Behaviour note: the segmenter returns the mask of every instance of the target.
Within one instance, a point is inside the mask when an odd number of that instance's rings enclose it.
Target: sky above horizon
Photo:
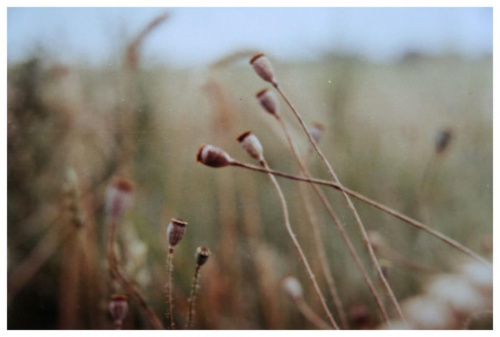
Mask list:
[[[155,17],[166,12],[171,14],[169,19],[149,36],[143,45],[143,52],[149,59],[179,67],[202,66],[241,48],[261,50],[283,60],[313,60],[331,52],[344,52],[361,56],[374,61],[389,61],[399,57],[409,50],[436,55],[452,52],[473,58],[493,53],[493,12],[491,8],[8,8],[8,62],[18,61],[33,54],[40,47],[62,62],[74,62],[83,60],[92,64],[112,62],[122,44]]]

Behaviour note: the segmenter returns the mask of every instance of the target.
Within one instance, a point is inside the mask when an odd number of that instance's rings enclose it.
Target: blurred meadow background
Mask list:
[[[107,224],[104,204],[107,186],[118,176],[133,182],[133,204],[118,225],[117,241],[120,269],[145,297],[165,325],[166,229],[172,217],[188,222],[185,236],[175,249],[173,280],[174,317],[179,328],[185,323],[197,246],[206,245],[213,253],[201,271],[194,329],[316,329],[282,289],[282,279],[289,274],[301,281],[304,300],[316,314],[326,321],[319,301],[285,229],[279,199],[266,174],[230,167],[213,169],[196,162],[197,148],[206,143],[220,147],[240,161],[259,164],[247,155],[235,139],[249,129],[260,139],[270,167],[298,175],[300,171],[277,121],[262,109],[254,94],[269,85],[255,74],[248,62],[253,54],[263,51],[272,62],[280,84],[307,123],[319,122],[326,128],[319,145],[333,165],[343,185],[418,220],[465,245],[487,259],[491,259],[493,179],[492,9],[461,8],[295,8],[146,8],[8,8],[8,329],[113,329],[108,309],[110,295],[125,291],[109,280],[106,257]],[[375,302],[339,233],[319,200],[296,182],[278,178],[290,208],[291,222],[335,318],[339,318],[322,270],[303,197],[313,202],[329,264],[350,329],[375,329],[382,324]],[[359,201],[353,201],[369,233],[378,240],[376,254],[384,264],[389,282],[399,302],[420,296],[438,275],[458,275],[465,256],[442,242]],[[340,192],[322,187],[389,309],[390,304],[371,264],[358,229]],[[308,139],[281,98],[282,113],[302,154],[309,152]],[[134,297],[129,299],[129,311],[123,323],[123,329],[151,329]],[[477,316],[466,328],[492,328],[492,314]],[[311,170],[315,177],[330,178],[317,156],[311,155]],[[491,311],[488,290],[479,313]],[[438,323],[435,327],[462,328]]]

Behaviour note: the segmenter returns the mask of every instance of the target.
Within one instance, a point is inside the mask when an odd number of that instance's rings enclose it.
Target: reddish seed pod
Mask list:
[[[264,80],[271,83],[275,86],[277,85],[277,81],[275,75],[274,70],[271,63],[268,59],[263,53],[260,53],[255,55],[250,59],[250,63],[253,67],[256,73]]]
[[[280,108],[278,99],[275,93],[267,88],[260,91],[256,94],[257,99],[258,99],[261,106],[269,113],[278,119],[279,119],[280,115]]]
[[[260,142],[256,136],[250,131],[247,131],[239,136],[237,139],[240,143],[242,146],[251,157],[260,161],[264,159],[263,154],[263,148]]]
[[[199,148],[197,155],[197,161],[205,165],[216,168],[223,167],[230,165],[234,160],[223,150],[217,147],[210,145],[204,145]]]
[[[187,222],[185,222],[180,219],[172,219],[168,226],[167,225],[166,233],[168,242],[171,248],[175,247],[182,239],[185,233]]]
[[[109,185],[106,191],[105,202],[105,209],[106,215],[110,218],[115,220],[123,215],[132,203],[133,195],[133,185],[128,179],[118,178]]]
[[[210,250],[206,247],[205,246],[201,246],[197,248],[195,256],[196,264],[200,267],[206,263],[208,259],[211,254]]]
[[[112,319],[114,324],[118,326],[121,326],[126,315],[128,310],[128,304],[127,297],[123,295],[118,295],[116,294],[111,296],[111,299],[108,308]]]

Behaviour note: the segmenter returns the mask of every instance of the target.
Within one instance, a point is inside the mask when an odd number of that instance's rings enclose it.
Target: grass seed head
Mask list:
[[[200,267],[206,263],[211,254],[210,250],[206,247],[205,246],[201,246],[197,248],[195,256],[196,264],[196,265]]]
[[[199,148],[197,155],[197,161],[207,166],[216,168],[223,167],[230,165],[234,160],[223,150],[217,147],[210,145],[204,145]]]
[[[250,131],[247,131],[240,135],[237,139],[249,155],[253,158],[260,161],[264,159],[263,154],[263,148],[260,142],[256,136]]]
[[[267,88],[260,90],[256,95],[257,99],[258,99],[260,104],[264,109],[265,110],[279,120],[280,116],[280,109],[279,102],[278,98],[275,93]]]
[[[170,247],[172,248],[176,246],[182,239],[185,233],[187,223],[180,219],[172,219],[168,226],[167,225],[166,233],[168,242]]]
[[[267,57],[262,53],[260,53],[255,55],[250,59],[250,63],[253,67],[256,73],[264,80],[271,83],[275,86],[277,85],[276,77],[271,63]]]

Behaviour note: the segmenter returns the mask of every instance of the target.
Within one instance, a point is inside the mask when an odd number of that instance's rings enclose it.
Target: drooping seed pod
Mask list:
[[[106,191],[105,202],[105,209],[106,215],[110,218],[115,220],[122,216],[126,211],[132,203],[133,195],[133,185],[128,179],[118,178],[109,185]]]
[[[292,298],[293,299],[297,299],[302,297],[303,295],[303,290],[301,285],[298,279],[292,276],[288,276],[283,279],[282,283],[282,287],[286,294]]]
[[[250,63],[253,67],[256,73],[264,80],[271,83],[275,86],[277,85],[276,77],[271,63],[268,59],[263,53],[260,53],[255,55],[250,59]]]
[[[223,150],[217,147],[210,145],[204,145],[199,148],[197,155],[197,161],[205,165],[216,168],[223,167],[230,165],[234,160]]]
[[[112,319],[115,326],[121,327],[123,321],[126,316],[128,309],[128,303],[126,295],[120,295],[116,294],[111,296],[111,299],[108,308],[110,314]]]
[[[325,128],[323,124],[319,123],[315,122],[317,123],[312,123],[310,127],[309,126],[309,131],[311,135],[315,142],[316,143],[318,144],[322,138],[323,134],[324,134]]]
[[[260,142],[256,136],[250,131],[247,131],[240,135],[237,139],[240,143],[242,146],[251,157],[260,161],[264,159],[263,154],[263,148]]]
[[[201,246],[197,248],[195,256],[196,264],[196,265],[200,267],[206,263],[208,259],[211,254],[210,250],[206,247],[205,246]]]
[[[168,242],[170,247],[172,248],[176,246],[182,239],[185,233],[187,223],[180,219],[172,219],[168,226],[167,225],[166,233]]]
[[[279,101],[277,95],[272,91],[266,88],[257,93],[256,96],[259,101],[260,105],[269,113],[279,120],[280,117],[280,110]]]

